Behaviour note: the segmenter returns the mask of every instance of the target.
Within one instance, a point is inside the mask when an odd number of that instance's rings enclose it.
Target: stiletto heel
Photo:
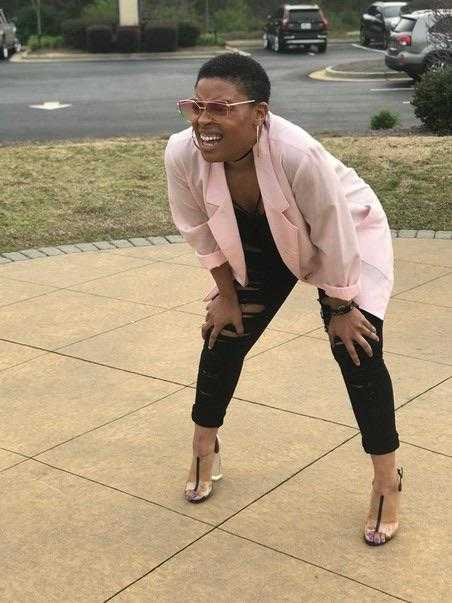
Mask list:
[[[403,466],[396,470],[399,477],[398,485],[396,491],[385,495],[379,494],[374,491],[372,481],[371,499],[371,503],[364,531],[364,539],[366,543],[372,546],[380,546],[390,541],[395,535],[398,529],[398,519],[391,521],[382,521],[383,516],[385,499],[387,503],[392,503],[392,512],[399,501],[400,493],[402,489]],[[377,503],[378,499],[378,508],[376,520],[374,519]],[[375,528],[369,528],[369,522],[375,523]],[[377,533],[379,537],[378,541],[374,541]],[[388,528],[388,526],[396,526],[392,528]]]
[[[196,472],[195,481],[187,481],[186,484],[184,494],[186,501],[194,503],[199,503],[204,501],[212,495],[213,491],[213,481],[217,481],[223,477],[221,470],[220,441],[217,435],[216,438],[214,451],[202,457],[196,456]],[[211,474],[211,479],[208,481],[200,480],[200,463],[204,460],[210,458],[213,453],[214,456]],[[197,493],[198,488],[205,491],[201,494]]]

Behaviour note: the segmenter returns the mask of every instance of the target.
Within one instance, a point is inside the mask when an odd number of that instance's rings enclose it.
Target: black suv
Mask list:
[[[265,48],[278,52],[284,49],[295,48],[303,48],[307,50],[312,46],[316,46],[319,52],[325,52],[327,48],[327,34],[328,22],[319,6],[306,4],[294,5],[284,4],[267,17],[267,22],[264,28],[263,40]]]
[[[361,17],[360,34],[360,43],[365,46],[369,46],[372,42],[383,46],[383,48],[387,48],[390,35],[392,28],[397,24],[400,19],[402,9],[409,4],[406,2],[373,2],[363,13]]]

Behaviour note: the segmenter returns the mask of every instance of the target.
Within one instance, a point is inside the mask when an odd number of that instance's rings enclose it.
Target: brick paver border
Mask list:
[[[0,264],[5,264],[10,262],[27,260],[72,253],[80,253],[88,251],[99,251],[120,248],[127,248],[171,244],[184,242],[183,236],[176,234],[172,234],[161,236],[139,237],[124,239],[106,241],[82,242],[82,243],[40,247],[10,252],[5,252],[0,254]],[[392,238],[445,239],[452,240],[452,231],[414,230],[400,229],[402,230],[391,230]]]

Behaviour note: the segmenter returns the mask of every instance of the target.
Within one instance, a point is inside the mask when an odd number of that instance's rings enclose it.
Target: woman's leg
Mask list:
[[[397,476],[395,451],[400,445],[395,420],[394,396],[391,378],[383,359],[383,320],[360,308],[358,308],[375,327],[379,342],[365,336],[374,354],[371,358],[358,343],[354,344],[360,360],[360,366],[356,366],[340,338],[336,335],[331,346],[332,353],[340,368],[361,434],[363,450],[371,456],[374,471],[373,490],[378,496],[393,494],[397,491]],[[397,514],[395,497],[386,496],[386,522],[383,527],[387,536],[397,528],[396,518]],[[327,331],[331,315],[328,309],[322,306],[321,314],[324,321],[325,332]],[[374,515],[376,501],[374,500],[368,515],[368,526],[375,527]],[[376,545],[384,541],[384,536],[376,532],[373,536]],[[319,302],[325,294],[324,290],[319,289]]]
[[[297,281],[296,277],[290,277],[284,280],[274,282],[271,290],[255,284],[243,287],[237,282],[236,287],[239,303],[244,304],[242,314],[244,332],[241,336],[237,334],[233,325],[225,325],[211,350],[207,347],[211,328],[207,333],[201,354],[198,372],[195,402],[192,408],[192,419],[196,424],[209,428],[222,426],[227,407],[232,397],[242,370],[244,358],[260,337],[291,291]]]
[[[218,429],[223,423],[227,408],[235,390],[242,369],[245,356],[257,341],[295,285],[298,280],[292,274],[274,281],[270,287],[253,283],[245,287],[235,282],[239,303],[243,304],[242,317],[244,329],[243,335],[238,335],[233,325],[226,325],[219,334],[212,349],[207,348],[211,329],[207,332],[200,358],[197,381],[195,401],[192,407],[191,417],[195,424],[193,443],[193,458],[188,481],[193,481],[195,473],[195,457],[210,457],[210,461],[200,465],[200,479],[207,482],[210,478],[216,436]]]
[[[344,344],[339,337],[335,336],[331,349],[332,353],[340,368],[361,434],[364,451],[372,456],[376,470],[376,477],[380,480],[386,475],[390,477],[390,456],[399,446],[399,441],[395,423],[394,397],[391,378],[383,359],[383,321],[379,318],[361,308],[358,308],[375,327],[379,342],[365,336],[374,354],[371,358],[358,343],[354,343],[360,360],[360,365],[356,366],[350,356]],[[322,316],[326,332],[331,318],[328,308],[322,306]],[[319,289],[319,301],[324,295],[324,291]]]

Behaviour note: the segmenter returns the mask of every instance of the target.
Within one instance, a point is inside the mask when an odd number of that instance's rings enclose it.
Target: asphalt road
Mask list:
[[[177,99],[191,96],[197,71],[204,60],[182,60],[174,60],[24,63],[0,63],[0,142],[93,138],[105,138],[114,136],[163,135],[186,128],[186,124],[178,114],[175,104]],[[272,82],[272,111],[289,119],[314,134],[325,132],[362,133],[368,130],[370,115],[384,108],[400,113],[402,127],[410,127],[419,124],[408,102],[412,96],[412,82],[377,81],[331,82],[315,81],[307,77],[307,73],[319,68],[375,57],[370,51],[347,44],[330,44],[327,54],[311,56],[303,52],[276,54],[259,48],[250,51],[266,68]],[[71,107],[51,111],[29,108],[50,101],[58,101]]]

